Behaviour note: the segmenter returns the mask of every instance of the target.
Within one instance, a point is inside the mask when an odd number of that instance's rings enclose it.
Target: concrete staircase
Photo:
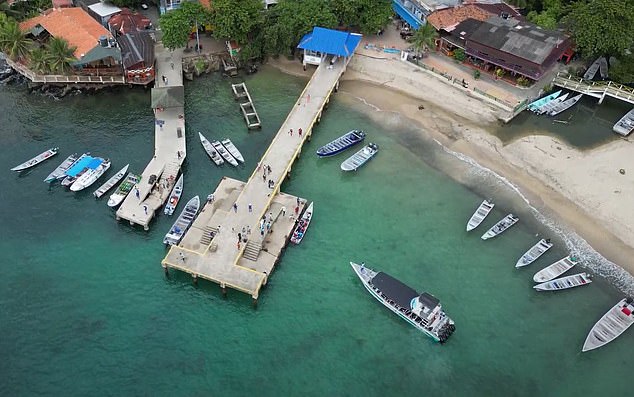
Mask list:
[[[218,229],[217,227],[207,226],[205,226],[203,230],[204,230],[200,240],[200,244],[203,245],[208,245],[210,244],[212,239],[211,235],[213,232],[214,236],[217,233]]]
[[[243,255],[244,258],[252,261],[256,261],[262,248],[262,242],[260,241],[255,241],[251,239],[249,239],[245,248]]]

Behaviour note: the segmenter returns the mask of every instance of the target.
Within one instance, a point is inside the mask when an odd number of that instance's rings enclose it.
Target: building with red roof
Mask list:
[[[136,12],[134,12],[124,7],[120,13],[111,17],[108,22],[109,27],[112,32],[123,35],[130,33],[143,31],[152,27],[151,20],[145,16]]]

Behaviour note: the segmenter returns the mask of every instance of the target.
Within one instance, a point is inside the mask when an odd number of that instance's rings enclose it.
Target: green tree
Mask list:
[[[571,5],[570,13],[563,19],[572,33],[578,50],[587,57],[593,57],[601,55],[614,55],[621,56],[625,54],[627,50],[631,49],[634,43],[634,0],[593,0],[589,1],[581,0]]]
[[[0,27],[0,49],[9,56],[10,59],[17,60],[25,57],[28,53],[32,45],[32,41],[26,37],[24,33],[20,29],[18,24],[15,20],[7,19]]]
[[[67,41],[61,38],[52,37],[47,44],[46,51],[48,54],[48,65],[51,72],[63,74],[69,73],[72,69],[71,66],[72,62],[76,60],[74,53],[77,47],[70,47]]]
[[[461,62],[462,62],[466,59],[466,55],[464,49],[458,48],[453,51],[453,57],[456,61]]]
[[[213,9],[211,21],[214,31],[214,36],[220,39],[231,39],[240,44],[246,44],[250,34],[260,28],[263,21],[263,5],[261,0],[214,0],[212,4]],[[274,9],[280,6],[278,5]]]
[[[0,13],[1,13],[5,14],[5,18],[6,16],[13,17],[17,17],[21,14],[20,13],[14,9],[11,5],[9,5],[7,0],[0,0]]]
[[[411,39],[414,47],[417,51],[421,51],[426,52],[431,50],[435,45],[435,41],[438,36],[438,33],[432,25],[428,23],[420,27],[414,34]]]
[[[630,55],[619,58],[617,62],[611,63],[609,72],[611,80],[623,83],[627,83],[630,84],[634,83],[634,55]]]
[[[379,30],[386,26],[393,14],[392,6],[390,0],[330,0],[330,6],[331,10],[337,17],[339,24],[348,27],[357,27],[365,34],[375,34]]]
[[[112,4],[118,7],[120,7],[135,8],[141,4],[141,0],[109,0]]]
[[[49,67],[50,61],[48,52],[43,48],[38,47],[33,49],[30,53],[29,58],[29,68],[37,73],[45,73],[49,71]]]
[[[187,45],[189,41],[190,34],[197,24],[202,25],[211,21],[211,13],[196,2],[184,1],[179,9],[173,10],[161,16],[159,20],[159,24],[162,32],[162,42],[165,47],[172,49],[183,47]]]
[[[564,9],[562,4],[562,0],[544,0],[542,4],[543,9],[539,13],[537,10],[533,10],[528,13],[527,18],[529,20],[537,25],[547,29],[555,29],[564,12]]]

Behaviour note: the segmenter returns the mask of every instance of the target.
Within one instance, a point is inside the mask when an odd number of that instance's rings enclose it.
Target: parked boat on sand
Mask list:
[[[103,160],[96,168],[90,168],[74,181],[70,188],[71,191],[80,191],[90,186],[94,183],[110,168],[111,164],[111,160],[106,160],[100,159]]]
[[[70,155],[44,179],[44,182],[51,183],[63,177],[65,172],[76,162],[79,154],[75,153]]]
[[[220,165],[224,164],[224,160],[209,141],[206,138],[200,131],[199,133],[199,137],[201,141],[203,147],[206,152],[211,159],[216,165]]]
[[[582,352],[584,352],[601,347],[615,339],[628,329],[634,322],[634,306],[632,298],[627,298],[620,301],[605,314],[602,317],[592,328],[587,337],[582,348]]]
[[[189,200],[185,207],[166,235],[163,241],[164,244],[173,245],[177,245],[180,241],[187,230],[191,225],[197,214],[200,206],[200,201],[199,196],[195,196]]]
[[[124,180],[111,195],[108,201],[107,205],[110,207],[115,207],[119,205],[123,201],[133,188],[140,180],[141,176],[131,173],[130,172]]]
[[[550,291],[567,289],[576,287],[586,285],[592,282],[589,275],[584,272],[556,279],[533,286],[533,288],[539,291]]]
[[[340,153],[357,144],[363,142],[366,136],[365,132],[358,130],[352,130],[321,147],[316,152],[319,157],[326,157],[333,156]]]
[[[527,251],[522,256],[517,262],[515,266],[517,268],[521,267],[526,266],[532,263],[540,257],[554,245],[549,239],[542,239],[538,242]]]
[[[28,160],[10,169],[12,171],[21,171],[32,167],[52,157],[58,153],[59,148],[55,147],[47,150]]]
[[[466,231],[470,231],[474,229],[479,226],[482,222],[489,214],[491,212],[495,205],[491,200],[483,200],[483,201],[473,214],[469,220],[466,227]]]
[[[378,147],[375,143],[370,143],[347,159],[341,164],[341,169],[344,171],[355,171],[366,163],[378,153]]]
[[[102,196],[122,179],[126,174],[129,167],[129,163],[118,172],[96,190],[93,194],[96,198],[100,198]]]
[[[183,174],[181,174],[174,186],[170,194],[169,199],[164,209],[164,214],[166,215],[171,216],[175,210],[182,195],[183,189]]]
[[[313,213],[313,203],[312,201],[299,220],[294,230],[290,241],[295,244],[299,244],[302,240],[309,225],[311,221]]]
[[[238,163],[236,159],[229,153],[219,141],[213,141],[211,143],[213,147],[224,159],[226,161],[230,164],[237,167]]]
[[[571,255],[566,257],[565,257],[541,270],[534,275],[533,280],[538,283],[541,283],[552,280],[558,277],[566,272],[573,267],[580,261]]]
[[[243,163],[244,163],[244,159],[242,155],[235,145],[234,145],[230,139],[225,139],[221,141],[221,143],[225,148],[238,162]]]
[[[497,236],[502,233],[515,224],[519,221],[519,218],[512,214],[509,214],[499,221],[486,232],[481,236],[481,239],[486,240]]]

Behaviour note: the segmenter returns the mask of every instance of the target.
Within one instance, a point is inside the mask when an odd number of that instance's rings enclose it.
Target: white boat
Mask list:
[[[76,162],[79,154],[75,153],[70,155],[54,170],[44,179],[44,182],[51,183],[65,176],[65,172]]]
[[[200,206],[200,200],[198,196],[191,198],[163,240],[164,244],[177,245],[180,241],[187,230],[190,226],[197,214]]]
[[[183,174],[181,174],[179,178],[176,182],[170,194],[169,199],[164,209],[164,214],[170,216],[172,215],[175,210],[182,195],[183,187]]]
[[[499,221],[480,237],[485,240],[495,237],[502,233],[515,224],[519,221],[519,218],[512,214],[509,214]]]
[[[584,81],[585,80],[592,80],[595,76],[598,71],[599,71],[601,60],[604,57],[599,57],[594,61],[586,71],[583,76]]]
[[[549,239],[542,239],[538,242],[527,251],[522,256],[517,262],[515,266],[517,268],[521,267],[526,266],[532,263],[540,257],[554,245]]]
[[[471,217],[468,222],[466,227],[466,231],[470,231],[474,229],[480,225],[483,220],[487,217],[494,207],[496,205],[492,201],[488,200],[484,200],[476,210]]]
[[[357,144],[362,142],[365,138],[366,134],[361,130],[352,130],[347,133],[341,136],[321,147],[316,152],[319,157],[324,157],[333,156],[344,151],[353,146]]]
[[[553,93],[543,97],[531,103],[527,106],[527,109],[532,111],[536,111],[542,106],[550,102],[555,99],[560,95],[562,91],[560,90]]]
[[[557,105],[547,113],[550,116],[555,116],[560,113],[561,113],[566,110],[573,106],[582,98],[583,94],[580,94],[567,100]]]
[[[294,230],[290,241],[295,244],[299,244],[302,240],[309,225],[311,221],[313,213],[313,203],[312,201],[298,222]]]
[[[118,172],[96,190],[93,194],[96,198],[100,198],[102,196],[122,179],[126,174],[129,167],[129,163]]]
[[[216,165],[220,165],[224,164],[224,160],[223,159],[212,145],[200,131],[199,133],[199,137],[201,141],[202,145],[206,152],[212,160]]]
[[[617,338],[634,323],[634,305],[631,297],[620,301],[613,307],[593,326],[584,343],[582,350],[584,352],[601,347]]]
[[[576,287],[586,285],[592,282],[589,275],[584,272],[577,274],[556,279],[536,285],[533,288],[539,291],[550,291],[567,289]]]
[[[70,191],[80,191],[88,187],[94,183],[109,169],[111,165],[111,161],[107,159],[99,164],[99,166],[94,169],[89,169],[76,179],[70,187]]]
[[[378,150],[378,146],[373,143],[369,143],[369,144],[344,161],[341,165],[341,170],[346,171],[356,171],[360,167],[366,163],[377,154]]]
[[[391,311],[413,326],[438,342],[443,343],[448,339],[455,330],[455,325],[453,320],[445,314],[439,300],[427,292],[420,294],[400,281],[383,272],[377,272],[365,266],[350,262],[353,269],[369,293]]]
[[[613,127],[613,131],[623,136],[628,136],[634,129],[634,109],[632,109],[619,120]]]
[[[12,168],[11,167],[11,171],[21,171],[32,167],[50,158],[58,153],[59,148],[52,148],[43,152],[27,161],[26,161],[19,165]]]
[[[569,93],[567,93],[563,95],[539,107],[535,112],[540,115],[548,112],[556,106],[567,99],[569,95]]]
[[[231,141],[230,139],[225,139],[221,141],[222,144],[225,148],[238,162],[243,163],[244,163],[244,159],[241,153]]]
[[[558,277],[563,274],[576,265],[579,261],[575,257],[571,256],[567,256],[541,270],[535,274],[533,278],[534,282],[541,283],[552,280]]]
[[[131,173],[130,172],[124,180],[111,195],[107,203],[108,207],[115,207],[119,205],[126,197],[137,183],[140,181],[141,177],[138,175]]]
[[[236,159],[229,153],[219,141],[213,141],[211,143],[213,147],[224,159],[226,161],[230,164],[237,167],[238,163]]]

